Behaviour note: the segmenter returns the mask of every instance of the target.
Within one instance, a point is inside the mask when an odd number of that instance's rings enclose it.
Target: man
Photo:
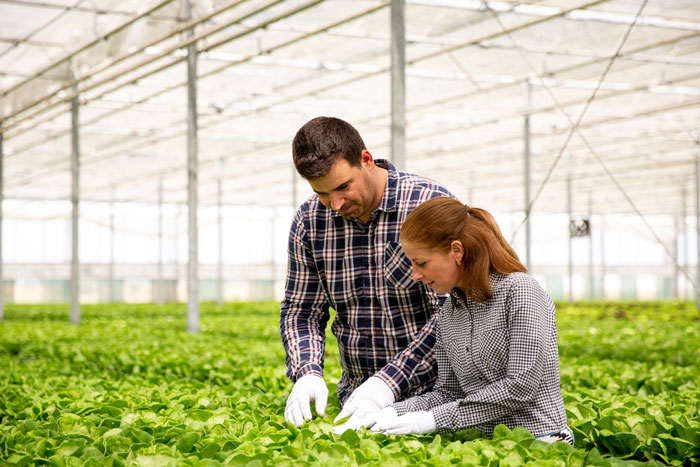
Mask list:
[[[287,375],[295,384],[285,406],[285,419],[297,426],[312,418],[310,402],[314,400],[317,414],[324,415],[328,391],[323,375],[325,328],[329,318],[329,306],[337,312],[331,328],[338,341],[342,376],[336,389],[343,409],[336,420],[352,414],[343,428],[358,428],[367,414],[381,409],[406,395],[421,393],[431,387],[437,374],[432,349],[435,340],[432,316],[439,306],[438,297],[424,285],[412,280],[410,263],[398,244],[401,224],[409,212],[423,201],[436,196],[452,196],[448,191],[431,180],[398,171],[386,160],[374,160],[356,129],[338,118],[318,117],[306,123],[297,133],[293,141],[293,158],[298,173],[308,181],[315,193],[297,211],[291,226],[288,245],[288,266],[285,297],[281,305],[280,331],[286,353]]]

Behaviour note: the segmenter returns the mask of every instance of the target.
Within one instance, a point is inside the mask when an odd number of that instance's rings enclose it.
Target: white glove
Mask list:
[[[399,417],[394,408],[387,407],[380,412],[372,428],[372,431],[388,434],[421,434],[434,432],[437,427],[432,411],[409,412]]]
[[[394,394],[390,387],[380,377],[372,376],[361,385],[350,395],[343,408],[334,421],[336,423],[341,419],[350,415],[350,419],[344,424],[333,428],[336,434],[342,434],[346,429],[351,429],[355,430],[362,426],[370,427],[376,417],[368,418],[369,415],[378,413],[382,409],[394,402]]]
[[[327,405],[328,391],[325,381],[322,377],[311,374],[303,376],[296,381],[287,400],[285,411],[285,420],[298,427],[302,425],[305,421],[311,420],[312,416],[310,401],[315,401],[316,412],[319,416],[323,416]]]

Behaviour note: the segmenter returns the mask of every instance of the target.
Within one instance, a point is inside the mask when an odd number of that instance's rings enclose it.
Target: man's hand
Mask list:
[[[376,422],[372,425],[372,431],[388,434],[422,434],[434,432],[436,429],[436,423],[432,411],[409,412],[399,417],[397,413],[392,407],[387,407],[380,412],[376,418]]]
[[[285,420],[291,423],[297,427],[301,426],[304,422],[311,420],[312,415],[310,402],[314,400],[317,414],[320,416],[324,415],[327,403],[328,391],[325,381],[322,377],[315,375],[305,375],[297,380],[287,400],[285,411]]]
[[[351,416],[345,424],[333,428],[335,433],[340,434],[348,429],[357,430],[360,426],[371,427],[369,416],[374,413],[378,413],[380,410],[394,402],[394,394],[390,387],[380,378],[375,376],[371,377],[361,385],[350,395],[343,408],[335,420],[336,423],[345,417]],[[370,421],[375,421],[373,416]]]

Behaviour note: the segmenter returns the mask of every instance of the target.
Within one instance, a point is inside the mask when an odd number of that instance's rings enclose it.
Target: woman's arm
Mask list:
[[[436,342],[433,348],[438,367],[438,378],[433,389],[427,393],[393,404],[392,407],[396,410],[398,415],[402,415],[408,412],[431,410],[431,409],[459,399],[463,394],[457,378],[450,363],[438,329],[437,334]]]

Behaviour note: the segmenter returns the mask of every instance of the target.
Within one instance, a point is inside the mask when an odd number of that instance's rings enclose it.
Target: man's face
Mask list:
[[[368,161],[364,154],[360,167],[353,167],[344,159],[337,160],[326,175],[317,179],[309,180],[310,185],[323,205],[337,211],[346,219],[360,219],[367,221],[371,212],[372,206],[376,196],[376,184],[370,173],[374,166],[370,155]]]

